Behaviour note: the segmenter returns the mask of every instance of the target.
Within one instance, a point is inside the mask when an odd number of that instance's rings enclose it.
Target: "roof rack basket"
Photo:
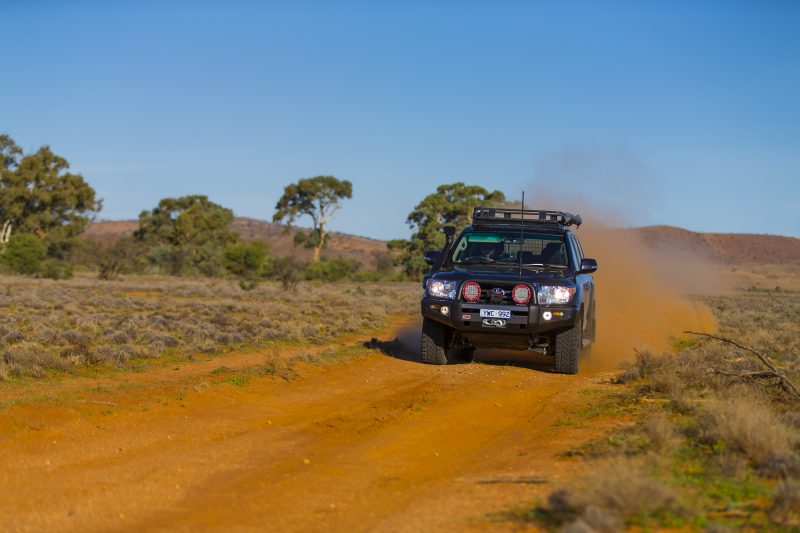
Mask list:
[[[473,226],[494,225],[519,225],[520,223],[533,225],[552,224],[567,226],[575,225],[577,227],[581,225],[582,221],[580,215],[557,211],[504,208],[475,207],[473,211]]]

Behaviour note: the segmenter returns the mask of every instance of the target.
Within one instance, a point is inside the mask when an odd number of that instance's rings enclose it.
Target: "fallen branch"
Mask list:
[[[710,334],[690,331],[684,331],[683,333],[706,337],[730,344],[740,349],[755,355],[769,370],[768,372],[758,373],[758,377],[763,377],[767,376],[777,378],[782,389],[797,399],[800,399],[800,392],[794,384],[784,373],[777,369],[768,356],[746,346],[740,344],[730,339]]]
[[[732,372],[716,369],[710,369],[709,373],[735,378],[748,379],[775,379],[776,377],[771,371],[751,372]]]

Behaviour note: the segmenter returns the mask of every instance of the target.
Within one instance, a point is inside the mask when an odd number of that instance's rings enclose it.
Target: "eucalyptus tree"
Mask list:
[[[295,234],[295,243],[313,249],[313,262],[318,262],[321,257],[321,251],[327,244],[329,233],[328,226],[335,212],[341,208],[341,200],[352,198],[352,183],[347,180],[340,180],[333,176],[318,176],[311,178],[304,178],[285,187],[283,195],[276,204],[276,211],[273,217],[273,222],[286,222],[287,228],[291,228],[296,219],[302,216],[309,216],[312,222],[312,228],[311,232],[299,231]]]

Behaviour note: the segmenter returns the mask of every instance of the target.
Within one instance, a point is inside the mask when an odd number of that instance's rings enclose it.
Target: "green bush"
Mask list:
[[[304,275],[307,280],[322,280],[334,282],[353,278],[360,269],[361,265],[358,261],[343,259],[345,258],[335,258],[333,259],[323,259],[316,263],[311,263],[305,268]]]
[[[353,281],[364,282],[373,282],[380,281],[384,280],[387,276],[376,271],[370,270],[359,270],[353,274],[352,274],[351,278]]]
[[[54,259],[49,259],[42,262],[39,268],[38,275],[41,277],[54,280],[69,279],[73,277],[73,270],[71,265],[65,263]]]
[[[223,263],[227,271],[236,276],[246,279],[252,279],[262,275],[264,271],[267,257],[267,248],[264,242],[258,241],[253,241],[234,244],[226,248]]]
[[[9,241],[5,246],[0,256],[3,266],[11,272],[30,275],[38,272],[47,253],[47,248],[44,242],[40,238],[33,234],[25,233],[18,233],[12,235]]]
[[[305,268],[305,264],[290,256],[285,257],[278,257],[272,258],[266,270],[267,277],[280,281],[284,289],[290,289],[295,287],[299,281],[302,274]]]

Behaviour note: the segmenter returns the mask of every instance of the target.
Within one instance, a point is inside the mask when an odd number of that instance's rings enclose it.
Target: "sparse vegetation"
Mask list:
[[[57,283],[29,278],[3,277],[4,289],[0,300],[0,380],[26,376],[42,377],[51,371],[66,371],[90,365],[126,366],[132,362],[161,357],[187,358],[200,354],[214,354],[235,347],[257,346],[272,342],[322,343],[337,335],[381,327],[390,314],[414,312],[418,294],[416,284],[372,284],[300,282],[291,290],[274,283],[265,283],[246,293],[241,291],[234,280],[181,279],[150,277],[132,277],[111,285],[95,279],[83,277]],[[277,370],[283,376],[287,371]]]
[[[547,501],[505,513],[502,518],[535,523],[548,529],[565,528],[569,531],[616,531],[625,525],[651,527],[794,529],[800,527],[800,408],[794,394],[778,374],[796,384],[800,375],[800,298],[795,294],[773,291],[704,299],[720,320],[718,336],[732,340],[743,348],[708,338],[685,338],[676,342],[676,353],[655,354],[643,350],[615,381],[625,389],[610,391],[605,399],[631,415],[631,423],[566,452],[592,462],[591,474],[566,488],[556,488]],[[754,352],[765,355],[778,373],[770,371]]]

